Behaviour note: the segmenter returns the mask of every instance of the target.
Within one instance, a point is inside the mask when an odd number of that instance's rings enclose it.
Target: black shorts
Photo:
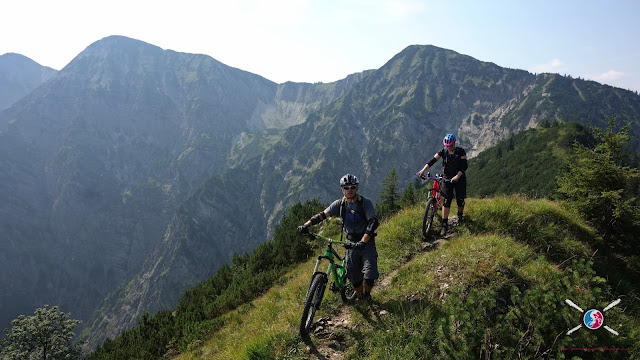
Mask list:
[[[378,255],[374,239],[370,238],[366,245],[362,248],[358,249],[347,249],[345,256],[347,273],[350,281],[354,284],[359,285],[365,280],[376,280],[379,276],[377,261]]]
[[[464,207],[465,203],[466,193],[466,177],[463,177],[458,181],[454,183],[450,182],[443,182],[441,192],[444,200],[443,207],[450,207],[452,203],[453,197],[455,191],[456,201],[458,207]]]

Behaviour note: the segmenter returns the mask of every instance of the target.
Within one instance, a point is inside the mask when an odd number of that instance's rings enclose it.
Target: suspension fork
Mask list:
[[[332,268],[334,273],[335,271],[334,260],[332,251],[328,248],[324,255],[318,256],[314,269],[313,274],[310,281],[307,292],[307,296],[312,284],[313,280],[315,274],[319,272],[320,264],[321,266],[322,259],[327,259],[329,262],[326,271],[322,272],[327,275],[327,281],[332,272]],[[324,287],[322,290],[322,294],[324,294]],[[326,288],[326,283],[325,286]]]

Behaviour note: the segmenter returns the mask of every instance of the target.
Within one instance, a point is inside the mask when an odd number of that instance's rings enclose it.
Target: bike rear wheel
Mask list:
[[[427,241],[429,238],[429,233],[432,227],[433,221],[437,211],[436,200],[434,197],[430,197],[427,202],[425,208],[422,223],[422,233],[423,241]]]
[[[326,286],[327,282],[327,276],[323,273],[315,273],[313,277],[307,296],[304,302],[304,306],[301,319],[299,332],[302,337],[307,336],[311,327],[313,324],[313,320],[316,312],[320,307]]]
[[[355,289],[351,283],[350,283],[340,287],[340,293],[343,303],[347,304],[351,302],[355,299],[356,295]]]

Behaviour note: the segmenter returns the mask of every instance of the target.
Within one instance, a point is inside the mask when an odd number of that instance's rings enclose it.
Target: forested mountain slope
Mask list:
[[[475,197],[493,196],[497,194],[512,194],[516,193],[539,198],[557,198],[557,177],[568,171],[567,164],[573,157],[573,146],[575,142],[588,146],[592,146],[596,142],[588,127],[577,123],[555,124],[554,126],[542,126],[530,129],[514,135],[483,152],[469,161],[468,178],[468,195]]]

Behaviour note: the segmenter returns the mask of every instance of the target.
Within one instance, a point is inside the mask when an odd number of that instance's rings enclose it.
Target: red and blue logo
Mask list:
[[[601,311],[596,309],[591,309],[586,312],[572,301],[569,298],[564,301],[570,306],[582,313],[584,313],[583,320],[584,325],[589,329],[594,330],[598,329],[602,327],[614,335],[618,336],[620,334],[618,332],[604,324],[604,318],[603,313],[619,304],[622,299],[618,299],[612,302]],[[580,329],[583,325],[579,323],[579,325],[567,331],[566,335],[570,335],[574,332]]]
[[[591,309],[584,314],[583,320],[586,327],[592,330],[595,330],[599,328],[603,325],[604,321],[604,319],[603,315],[601,311],[595,309]]]

